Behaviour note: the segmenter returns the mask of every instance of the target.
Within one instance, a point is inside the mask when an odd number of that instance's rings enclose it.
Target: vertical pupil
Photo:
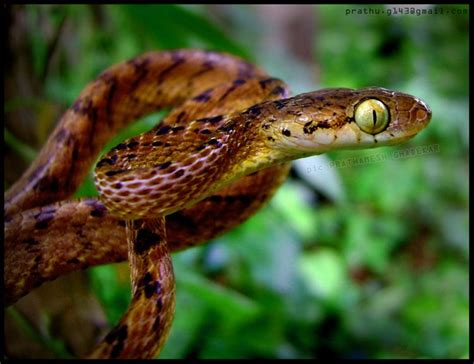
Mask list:
[[[375,127],[377,119],[377,115],[375,110],[372,110],[372,112],[374,127]]]

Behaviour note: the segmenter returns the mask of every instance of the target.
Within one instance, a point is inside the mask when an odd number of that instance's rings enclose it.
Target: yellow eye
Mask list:
[[[385,104],[380,101],[376,99],[367,99],[359,104],[356,108],[355,113],[355,121],[360,128],[365,132],[371,134],[375,134],[379,133],[384,130],[387,126],[390,120],[390,114],[388,109]]]

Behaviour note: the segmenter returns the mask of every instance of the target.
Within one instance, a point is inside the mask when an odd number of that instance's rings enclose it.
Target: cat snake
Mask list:
[[[324,89],[290,97],[287,85],[250,63],[230,54],[198,50],[179,50],[149,52],[110,67],[85,87],[71,107],[64,113],[35,160],[24,174],[5,194],[4,212],[5,228],[5,302],[10,305],[42,283],[79,269],[128,259],[131,268],[132,302],[120,321],[89,354],[89,358],[154,358],[164,345],[173,319],[175,300],[174,276],[170,253],[202,243],[235,227],[264,205],[287,177],[291,160],[341,149],[370,148],[401,143],[413,137],[430,123],[431,111],[423,101],[410,95],[374,87],[357,90],[345,88]],[[122,128],[140,117],[164,108],[172,108],[164,120],[150,131],[122,142],[100,158],[96,164],[94,178],[100,198],[69,199],[83,180],[107,141]]]

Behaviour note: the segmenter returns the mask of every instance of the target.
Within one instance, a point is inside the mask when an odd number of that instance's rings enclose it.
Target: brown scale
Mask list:
[[[288,174],[289,166],[285,161],[334,149],[377,146],[397,143],[412,137],[427,124],[431,113],[422,102],[410,96],[376,88],[357,91],[346,89],[322,90],[288,99],[288,91],[282,82],[268,77],[254,66],[233,56],[201,51],[180,50],[167,52],[151,52],[111,67],[85,88],[74,104],[65,114],[38,157],[22,178],[5,195],[5,282],[7,303],[13,302],[33,288],[62,274],[93,265],[124,260],[127,254],[131,265],[133,296],[129,309],[120,322],[95,348],[90,357],[117,358],[149,358],[158,354],[166,339],[174,313],[174,280],[169,252],[196,245],[232,228],[259,209],[272,195]],[[175,107],[160,125],[149,132],[121,143],[98,161],[95,176],[102,202],[93,199],[64,201],[82,181],[97,153],[116,131],[139,116],[167,106]],[[354,109],[362,99],[376,97],[389,107],[393,121],[384,131],[376,136],[363,134],[354,123]]]

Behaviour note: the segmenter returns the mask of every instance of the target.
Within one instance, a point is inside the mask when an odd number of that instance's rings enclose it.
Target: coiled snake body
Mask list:
[[[289,98],[287,86],[246,61],[227,54],[194,50],[176,50],[165,52],[150,52],[111,67],[86,87],[61,119],[37,158],[19,181],[8,190],[5,196],[5,283],[7,304],[11,304],[43,282],[84,267],[129,259],[133,285],[131,305],[119,323],[93,350],[89,357],[102,358],[151,358],[158,354],[166,339],[174,312],[174,279],[170,253],[203,242],[236,226],[261,207],[285,179],[291,160],[332,150],[347,148],[367,148],[400,143],[414,136],[428,124],[431,114],[427,105],[415,97],[379,88],[353,89],[325,89]],[[165,107],[174,107],[161,124],[150,131],[119,144],[98,161],[95,171],[95,180],[101,199],[67,200],[80,184],[106,141],[121,128],[139,117]]]

